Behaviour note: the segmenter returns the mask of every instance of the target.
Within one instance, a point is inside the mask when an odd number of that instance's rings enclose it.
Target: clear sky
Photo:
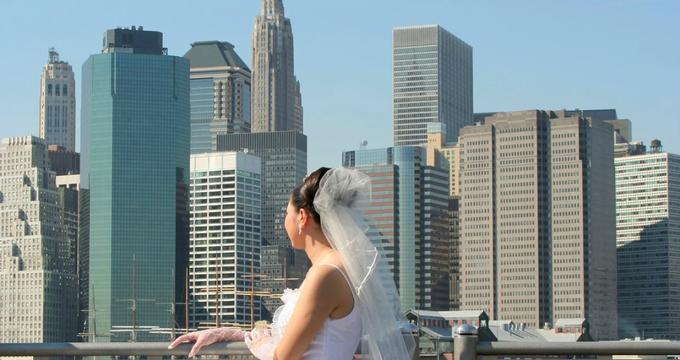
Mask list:
[[[572,108],[617,108],[619,117],[632,119],[634,138],[648,144],[653,137],[661,139],[667,151],[680,153],[680,31],[680,1],[672,0],[492,1],[426,0],[284,0],[287,16],[291,19],[294,31],[296,74],[301,82],[305,115],[305,132],[309,138],[309,171],[321,165],[339,166],[342,150],[356,149],[362,140],[367,140],[370,148],[391,146],[392,137],[391,100],[391,30],[397,26],[428,24],[439,24],[472,46],[474,57],[474,112]],[[0,64],[0,137],[37,134],[40,73],[50,46],[56,47],[62,59],[74,65],[78,89],[80,85],[80,69],[87,57],[100,51],[102,34],[106,29],[135,25],[163,32],[166,47],[172,55],[183,55],[194,41],[219,40],[232,42],[240,56],[250,65],[253,22],[261,6],[261,0],[130,1],[63,0],[59,1],[3,0],[0,6],[0,33],[2,37]]]

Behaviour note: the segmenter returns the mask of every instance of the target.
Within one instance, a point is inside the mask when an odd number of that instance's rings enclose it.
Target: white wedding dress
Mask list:
[[[303,356],[303,360],[351,360],[360,342],[362,331],[362,324],[360,306],[353,292],[354,306],[351,312],[343,318],[335,319],[328,318],[307,349]],[[253,334],[260,331],[267,334],[258,334],[259,340],[254,342],[249,346],[252,353],[261,360],[268,360],[272,359],[274,351],[284,333],[299,299],[301,290],[304,285],[304,280],[300,288],[294,290],[286,289],[282,297],[283,304],[275,312],[270,330],[253,330]],[[342,270],[333,264],[324,263],[315,266],[331,266],[341,273],[352,289],[350,281]]]

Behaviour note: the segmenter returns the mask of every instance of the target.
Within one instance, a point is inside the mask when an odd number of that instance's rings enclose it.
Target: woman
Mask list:
[[[395,286],[381,255],[365,234],[366,222],[360,209],[367,204],[370,193],[370,179],[360,172],[343,168],[319,168],[305,179],[303,183],[292,191],[286,212],[285,227],[293,247],[304,250],[312,265],[299,289],[286,291],[282,299],[285,303],[276,311],[270,330],[255,329],[250,332],[224,328],[204,330],[181,336],[170,345],[171,349],[182,343],[195,342],[189,356],[195,356],[203,346],[222,341],[245,341],[252,353],[260,359],[350,360],[363,337],[362,352],[372,359],[410,359],[415,343],[412,337],[403,337],[399,327],[400,316]]]

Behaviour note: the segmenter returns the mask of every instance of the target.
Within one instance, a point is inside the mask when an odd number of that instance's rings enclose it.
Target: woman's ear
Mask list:
[[[304,226],[306,224],[309,215],[306,209],[303,208],[299,210],[299,218],[300,226]]]

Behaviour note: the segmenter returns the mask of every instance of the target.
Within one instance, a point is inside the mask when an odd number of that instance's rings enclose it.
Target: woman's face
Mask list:
[[[289,200],[286,210],[286,214],[284,224],[285,228],[290,239],[292,244],[293,248],[298,249],[304,249],[304,237],[299,234],[299,219],[300,215],[298,211]]]

